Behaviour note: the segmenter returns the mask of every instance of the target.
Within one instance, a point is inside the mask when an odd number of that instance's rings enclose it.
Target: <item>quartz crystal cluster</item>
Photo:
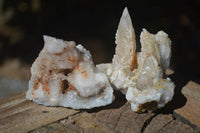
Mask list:
[[[95,107],[104,106],[111,103],[114,99],[113,90],[106,75],[98,70],[95,66],[92,60],[91,55],[82,45],[75,45],[75,42],[71,41],[65,41],[48,36],[44,36],[44,40],[45,44],[37,59],[36,59],[31,68],[31,72],[32,76],[29,82],[29,90],[27,91],[26,98],[35,102],[41,104],[48,106],[59,106],[70,107],[76,109],[80,109],[85,108],[89,109]]]
[[[141,48],[141,52],[136,52],[136,47],[135,34],[131,19],[126,7],[120,20],[120,21],[116,35],[116,48],[112,63],[102,64],[95,66],[92,60],[90,53],[81,45],[75,45],[75,42],[71,41],[65,41],[44,35],[44,40],[45,44],[37,59],[36,59],[31,68],[31,78],[29,82],[29,89],[26,95],[27,99],[32,100],[37,103],[49,106],[62,106],[77,109],[89,109],[95,107],[104,106],[111,103],[114,100],[113,89],[121,91],[126,97],[127,101],[131,104],[131,109],[136,112],[154,111],[156,109],[162,107],[171,100],[174,94],[174,90],[175,86],[171,80],[166,76],[165,72],[169,65],[171,54],[171,42],[168,36],[165,32],[161,31],[155,34],[151,34],[144,28],[140,36]]]
[[[116,52],[113,58],[112,63],[106,64],[101,64],[97,65],[98,69],[103,72],[106,73],[110,81],[114,86],[116,90],[120,90],[122,93],[126,95],[126,98],[131,105],[132,110],[138,112],[152,111],[163,106],[170,101],[171,101],[174,94],[174,89],[175,87],[172,81],[168,78],[164,78],[166,69],[168,68],[170,62],[171,52],[171,42],[166,33],[160,30],[156,35],[149,33],[145,28],[141,33],[140,37],[141,47],[141,52],[136,52],[136,45],[134,29],[132,25],[131,19],[128,12],[127,8],[125,8],[120,21],[117,32],[116,37]]]

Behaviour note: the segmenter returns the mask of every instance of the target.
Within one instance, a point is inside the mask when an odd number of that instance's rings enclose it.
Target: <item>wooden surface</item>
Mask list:
[[[175,110],[175,113],[178,114],[183,117],[187,120],[192,124],[196,125],[196,126],[200,127],[200,85],[192,81],[188,82],[186,86],[184,86],[182,90],[182,94],[187,98],[187,100],[185,104],[182,108],[179,108]]]
[[[103,133],[101,132],[112,133],[176,133],[198,133],[200,132],[199,128],[194,127],[177,119],[169,112],[164,112],[160,110],[156,112],[139,114],[134,112],[130,109],[130,105],[122,94],[118,92],[115,92],[116,100],[110,105],[104,107],[96,108],[88,110],[80,110],[78,111],[71,109],[59,107],[47,107],[40,105],[34,103],[25,99],[25,92],[14,96],[0,101],[0,133],[19,133],[27,132],[36,133],[44,133],[48,132],[52,133],[56,132],[77,133],[92,133],[96,132]],[[193,90],[195,86],[195,91],[194,95],[196,96],[198,89],[199,85],[189,82],[185,88],[193,88]],[[189,91],[190,96],[193,95],[193,92]],[[192,111],[193,111],[200,108],[193,108]],[[188,104],[179,108],[184,108]],[[185,111],[178,113],[181,115]],[[190,121],[190,119],[187,120]]]
[[[175,119],[174,118],[171,114],[153,113],[145,113],[141,114],[135,113],[130,109],[130,107],[129,103],[124,103],[121,107],[113,108],[106,108],[98,110],[92,112],[88,111],[82,111],[74,115],[72,115],[66,118],[52,123],[34,130],[29,133],[56,133],[54,132],[61,133],[198,133],[198,131],[192,128],[188,125],[182,122]]]
[[[34,103],[25,99],[25,92],[24,92],[20,94],[9,98],[4,99],[0,101],[0,132],[11,133],[15,133],[19,132],[20,133],[27,132],[40,127],[69,116],[70,115],[77,113],[77,111],[70,109],[59,107],[47,107],[40,105]]]

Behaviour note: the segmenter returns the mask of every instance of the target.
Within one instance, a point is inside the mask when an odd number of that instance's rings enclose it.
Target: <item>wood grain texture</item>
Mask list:
[[[0,100],[0,133],[19,133],[27,132],[34,133],[47,133],[45,132],[52,133],[56,132],[77,133],[83,132],[86,133],[96,132],[121,133],[154,133],[152,132],[167,133],[177,132],[184,133],[196,133],[200,131],[199,128],[194,127],[179,120],[174,118],[171,114],[163,114],[162,112],[146,113],[139,114],[134,112],[130,109],[130,104],[126,100],[124,96],[119,92],[115,94],[116,100],[111,104],[104,107],[96,108],[88,110],[84,110],[76,111],[72,109],[65,108],[59,107],[46,107],[35,103],[25,99],[25,92],[22,93],[6,99]],[[190,115],[196,115],[196,119],[200,120],[199,119],[199,114],[196,114],[194,111],[199,109],[197,104],[191,103],[189,99],[190,98],[194,99],[199,102],[199,90],[200,86],[193,82],[189,82],[182,90],[183,94],[187,97],[187,101],[186,105],[179,109],[182,113],[187,113],[189,109]],[[193,109],[190,105],[186,112],[184,109],[190,102],[192,106],[196,106]],[[179,115],[183,117],[192,122],[190,118],[186,118],[183,114],[179,113]]]
[[[6,133],[11,132],[20,133],[32,131],[32,130],[51,123],[61,119],[65,118],[78,112],[72,109],[65,108],[59,107],[48,107],[40,105],[37,104],[28,100],[26,100],[25,95],[26,92],[23,92],[23,93],[4,99],[0,101],[0,132],[4,132]]]
[[[199,127],[200,127],[200,85],[192,81],[189,81],[186,86],[183,87],[182,91],[183,95],[187,98],[187,101],[185,105],[181,108],[175,110],[174,112],[187,120],[193,124]]]
[[[122,107],[112,108],[106,108],[98,110],[94,112],[89,112],[83,111],[70,116],[65,119],[60,120],[34,130],[29,133],[87,133],[200,133],[196,130],[195,130],[188,125],[174,119],[172,115],[170,114],[165,114],[159,113],[161,114],[151,113],[144,113],[140,114],[133,112],[130,108],[130,103],[126,103],[121,106]]]

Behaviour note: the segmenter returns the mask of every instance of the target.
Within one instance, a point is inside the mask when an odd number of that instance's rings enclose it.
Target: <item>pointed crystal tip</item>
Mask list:
[[[123,15],[121,16],[128,14],[129,14],[128,9],[126,6],[123,11]]]

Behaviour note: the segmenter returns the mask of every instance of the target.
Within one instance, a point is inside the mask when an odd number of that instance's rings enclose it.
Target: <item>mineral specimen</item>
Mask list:
[[[45,45],[38,57],[33,64],[31,70],[32,75],[29,84],[29,89],[26,95],[27,99],[32,100],[37,103],[49,106],[59,106],[70,107],[76,109],[81,109],[85,108],[89,109],[95,107],[104,106],[111,103],[114,99],[112,86],[126,95],[126,98],[131,105],[132,110],[138,112],[153,111],[158,108],[162,107],[171,100],[174,94],[174,90],[175,86],[165,73],[166,70],[169,66],[171,55],[171,41],[166,33],[160,30],[156,35],[150,33],[144,28],[140,36],[141,48],[141,52],[136,52],[135,32],[127,9],[126,7],[120,20],[116,36],[116,44],[115,54],[111,63],[104,64],[100,64],[95,67],[90,54],[82,45],[75,46],[75,42],[71,41],[68,42],[58,39],[52,37],[44,36]]]
[[[112,63],[106,64],[100,64],[96,67],[101,71],[107,74],[111,83],[114,85],[116,90],[120,90],[124,94],[131,105],[132,110],[138,112],[152,111],[163,106],[173,98],[175,85],[173,83],[169,78],[163,78],[165,72],[168,67],[170,62],[171,52],[171,42],[166,33],[160,30],[156,35],[150,33],[144,28],[140,36],[141,48],[141,52],[135,53],[136,46],[135,35],[131,20],[127,9],[126,7],[120,20],[116,36],[116,45],[117,43],[115,54]]]
[[[47,106],[59,106],[70,107],[76,109],[89,109],[95,107],[104,106],[111,103],[114,99],[113,90],[106,75],[98,70],[95,66],[92,60],[90,53],[81,45],[75,45],[75,42],[71,41],[65,41],[48,36],[44,36],[44,40],[45,44],[37,59],[36,59],[31,68],[31,72],[32,76],[29,82],[29,90],[27,91],[26,98],[40,104]]]

